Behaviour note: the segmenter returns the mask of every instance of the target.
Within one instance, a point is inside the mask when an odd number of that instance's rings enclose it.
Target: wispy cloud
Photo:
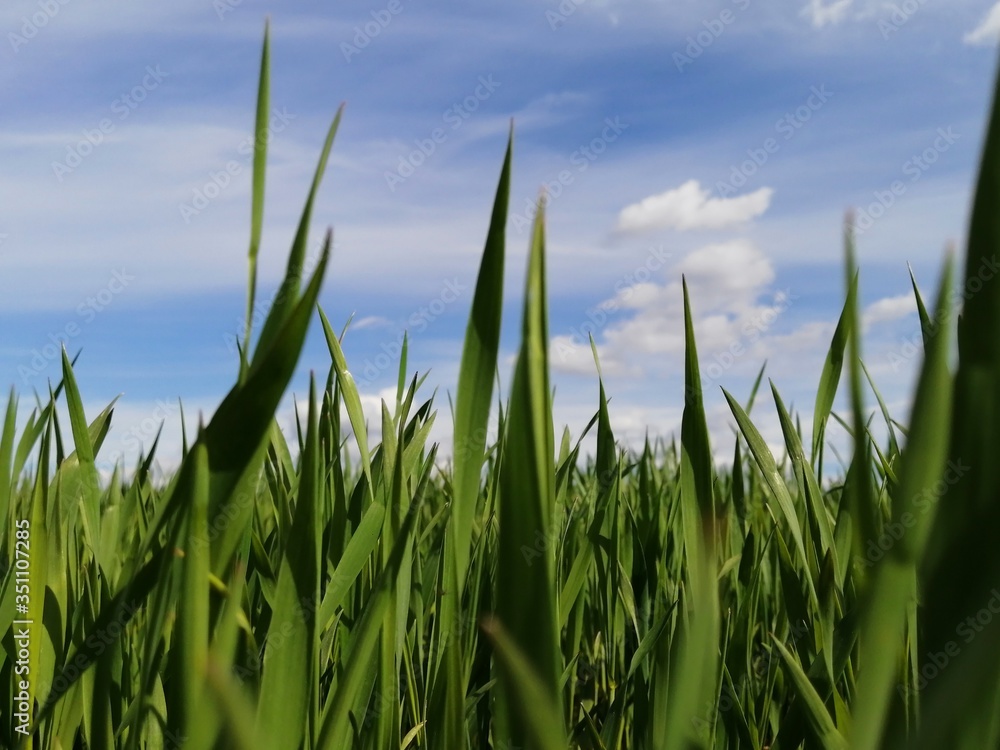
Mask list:
[[[808,4],[803,10],[803,14],[809,18],[814,27],[820,28],[829,24],[837,24],[844,20],[853,6],[854,0],[810,0]]]
[[[997,2],[990,10],[975,29],[964,36],[963,40],[966,44],[973,45],[980,45],[995,44],[1000,38],[1000,2]]]

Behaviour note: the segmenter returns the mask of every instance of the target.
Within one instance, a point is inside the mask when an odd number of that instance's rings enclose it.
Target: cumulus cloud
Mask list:
[[[551,367],[561,372],[594,373],[594,366],[588,338],[592,333],[597,341],[604,371],[640,377],[650,361],[681,363],[684,347],[682,274],[686,280],[694,310],[699,350],[710,358],[714,352],[728,350],[734,342],[742,342],[746,353],[754,353],[746,359],[756,361],[761,354],[757,345],[763,334],[793,302],[794,296],[790,290],[770,293],[769,287],[775,279],[773,267],[766,255],[749,241],[737,240],[703,247],[689,254],[673,267],[664,283],[648,282],[619,289],[613,297],[603,302],[569,333],[559,331],[552,341]]]
[[[698,180],[690,180],[679,187],[644,199],[623,209],[619,214],[617,228],[621,232],[638,232],[667,228],[682,231],[697,229],[719,229],[743,223],[762,215],[769,207],[773,191],[769,188],[762,188],[752,193],[732,198],[712,198],[708,189],[702,188]]]
[[[898,320],[917,312],[915,300],[913,294],[903,294],[898,296],[881,299],[869,305],[863,313],[863,323],[866,330],[870,325]]]
[[[1000,38],[1000,2],[998,2],[992,8],[976,28],[964,36],[963,40],[966,44],[975,45],[980,45],[995,44]]]
[[[803,10],[803,14],[809,18],[814,27],[820,28],[828,24],[835,24],[843,21],[855,0],[835,0],[831,3],[827,0],[810,0],[808,4]]]

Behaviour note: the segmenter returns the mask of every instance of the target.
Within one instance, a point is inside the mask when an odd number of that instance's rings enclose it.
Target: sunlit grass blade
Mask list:
[[[346,359],[343,353],[339,339],[333,330],[323,310],[319,307],[319,313],[324,333],[337,375],[341,393],[361,456],[362,468],[367,479],[369,488],[373,487],[371,468],[371,460],[367,438],[367,428],[359,392],[353,377],[348,369]]]
[[[80,474],[79,489],[82,493],[83,506],[86,510],[94,538],[95,548],[99,548],[100,538],[100,511],[99,507],[100,483],[95,461],[94,449],[84,411],[80,394],[66,350],[62,349],[63,378],[65,385],[66,397]]]
[[[915,303],[917,307],[920,324],[922,339],[925,349],[929,347],[930,341],[936,331],[938,324],[931,320],[929,316],[923,299],[918,287],[911,267],[909,270],[912,289],[914,294]]]
[[[263,327],[252,359],[251,370],[256,368],[261,357],[267,353],[273,341],[279,334],[285,325],[286,319],[291,316],[299,297],[300,286],[303,278],[305,255],[313,208],[320,184],[325,173],[328,159],[343,114],[343,105],[340,106],[328,131],[305,205],[290,252],[285,275]],[[323,252],[325,258],[329,251],[329,243]]]
[[[708,746],[711,737],[696,737],[691,719],[703,705],[711,703],[716,691],[716,677],[718,658],[718,602],[716,588],[716,510],[714,501],[712,455],[705,413],[693,320],[685,279],[682,283],[684,308],[685,344],[685,394],[681,433],[680,496],[684,549],[687,560],[687,588],[680,607],[677,640],[671,660],[666,733],[662,740],[662,747],[669,750]]]
[[[852,277],[849,287],[847,297],[830,345],[818,385],[813,418],[812,445],[811,461],[822,474],[821,456],[826,424],[833,406],[843,368],[845,353],[850,334],[851,312],[856,305],[857,285],[857,277]]]
[[[248,295],[245,332],[241,349],[241,361],[249,345],[255,306],[257,274],[257,262],[262,234],[264,207],[267,152],[268,142],[270,138],[269,126],[270,108],[270,25],[268,20],[265,26],[258,87],[253,146],[251,228],[248,258]]]
[[[453,492],[454,496],[446,541],[450,543],[445,565],[454,564],[454,574],[446,577],[462,586],[465,576],[471,544],[472,524],[478,498],[482,466],[487,440],[487,427],[493,391],[493,380],[497,365],[501,323],[505,252],[505,231],[509,199],[513,136],[512,132],[509,138],[499,181],[462,351],[455,405]],[[454,593],[452,600],[463,593],[460,587]]]
[[[511,640],[527,660],[553,704],[558,702],[561,659],[556,616],[554,540],[554,441],[549,381],[544,219],[545,201],[542,197],[535,217],[526,278],[521,346],[512,383],[500,481],[497,604],[497,615]],[[509,741],[516,745],[530,743],[531,730],[517,714],[510,714]],[[508,682],[502,687],[507,707],[519,700],[516,686]],[[534,555],[524,552],[541,550]]]
[[[457,389],[454,419],[454,466],[452,478],[453,499],[446,532],[443,565],[443,593],[438,624],[438,647],[444,670],[435,683],[444,725],[434,739],[443,748],[460,750],[466,746],[465,717],[465,680],[457,652],[464,644],[451,642],[452,632],[459,623],[458,615],[464,590],[472,539],[473,523],[480,495],[480,486],[501,330],[505,252],[505,233],[509,201],[513,135],[511,130],[501,171],[463,346]]]

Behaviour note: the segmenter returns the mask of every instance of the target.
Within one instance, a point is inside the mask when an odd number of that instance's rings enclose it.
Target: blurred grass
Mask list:
[[[931,318],[914,281],[925,352],[908,428],[894,421],[862,362],[853,232],[845,228],[846,300],[818,385],[811,434],[804,436],[774,377],[770,388],[785,447],[777,456],[750,418],[764,368],[745,402],[726,391],[735,426],[732,466],[717,466],[706,423],[691,300],[684,285],[685,389],[680,442],[650,438],[638,452],[616,443],[599,361],[595,412],[583,436],[553,430],[549,374],[544,197],[540,198],[529,249],[519,351],[507,399],[496,404],[497,440],[488,441],[498,360],[513,133],[508,140],[466,333],[454,410],[454,456],[443,462],[427,439],[437,413],[402,356],[395,404],[382,404],[381,443],[370,444],[357,386],[330,320],[318,311],[332,360],[324,380],[311,379],[305,418],[290,447],[273,417],[296,367],[328,264],[330,233],[318,268],[302,287],[302,264],[314,202],[341,116],[330,127],[292,247],[279,299],[250,346],[267,156],[260,121],[269,97],[269,40],[264,32],[252,190],[248,317],[237,380],[209,423],[200,427],[176,475],[158,483],[149,474],[157,441],[130,472],[121,466],[103,483],[94,464],[114,415],[114,402],[88,423],[70,359],[63,355],[62,379],[19,427],[17,395],[12,391],[0,426],[0,630],[0,745],[40,748],[475,748],[654,748],[1000,748],[1000,629],[988,623],[1000,576],[994,536],[1000,525],[1000,280],[978,276],[1000,245],[1000,118],[995,110],[987,135],[965,261],[966,284],[979,279],[958,320],[958,361],[950,362],[952,261],[945,263]],[[854,438],[845,477],[825,481],[826,430],[833,416]],[[29,670],[30,739],[18,733],[12,712],[22,669]],[[884,444],[875,442],[866,402],[873,395],[888,429]],[[845,366],[850,415],[832,412]],[[14,620],[32,620],[30,647],[21,655]],[[596,428],[596,454],[582,455],[580,440]],[[56,416],[59,403],[70,418],[68,441]]]

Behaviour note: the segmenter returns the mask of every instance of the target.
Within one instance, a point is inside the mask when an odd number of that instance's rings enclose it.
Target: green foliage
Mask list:
[[[818,384],[810,435],[770,383],[785,446],[768,446],[750,415],[764,368],[745,403],[725,392],[737,428],[732,446],[710,445],[690,301],[684,286],[685,392],[680,443],[649,439],[639,452],[617,445],[598,362],[595,456],[587,458],[566,430],[557,444],[552,422],[545,260],[545,200],[541,198],[529,247],[520,347],[509,392],[495,414],[497,440],[488,441],[498,357],[513,136],[508,140],[466,334],[454,411],[454,457],[442,462],[427,438],[435,418],[433,399],[417,400],[423,378],[407,379],[405,346],[394,409],[383,403],[381,443],[370,444],[360,397],[338,337],[323,311],[318,313],[331,358],[325,385],[311,380],[305,420],[291,449],[273,417],[299,360],[327,267],[330,234],[316,272],[302,287],[303,257],[315,197],[339,123],[339,111],[328,133],[275,304],[252,349],[250,339],[263,211],[265,140],[260,137],[269,94],[269,46],[265,33],[253,169],[248,317],[237,380],[211,419],[184,448],[180,470],[164,483],[150,476],[157,442],[132,470],[101,479],[95,461],[113,418],[114,402],[88,423],[70,359],[63,355],[62,380],[18,428],[17,395],[11,391],[0,430],[0,628],[0,746],[41,748],[278,748],[314,750],[429,748],[486,750],[909,747],[979,749],[1000,746],[1000,626],[965,624],[1000,601],[995,534],[1000,525],[1000,278],[976,276],[1000,245],[1000,114],[990,122],[964,268],[969,296],[958,325],[958,369],[951,373],[951,260],[944,269],[931,316],[914,284],[925,351],[908,429],[894,421],[861,361],[857,278],[848,226],[846,300]],[[823,468],[831,416],[848,428],[855,445],[846,476],[830,483]],[[871,434],[866,383],[889,430],[883,446]],[[10,706],[30,705],[30,740],[18,733]],[[832,411],[845,366],[849,416]],[[66,456],[56,405],[68,412],[72,451]],[[32,620],[30,646],[21,650],[16,620]],[[21,665],[30,669],[30,684],[19,698]],[[20,608],[26,580],[31,604]]]

